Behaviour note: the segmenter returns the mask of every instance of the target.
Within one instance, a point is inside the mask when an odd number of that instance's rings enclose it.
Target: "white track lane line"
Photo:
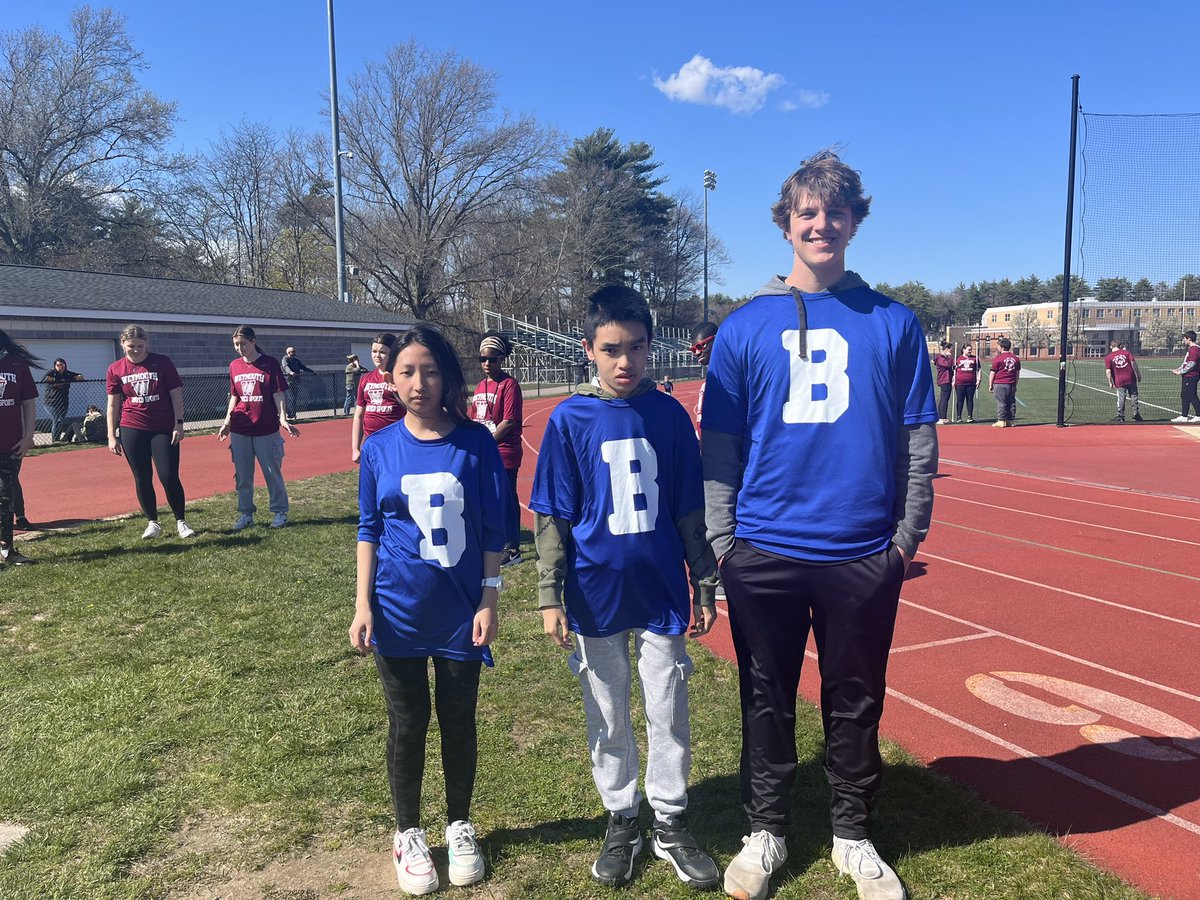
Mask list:
[[[959,466],[964,468],[1015,477],[1114,492],[1127,495],[1138,495],[1191,503],[1200,505],[1200,498],[1155,491],[1137,489],[1108,484],[1054,476],[1041,475],[998,467],[974,464],[942,457],[938,463]]]
[[[891,648],[888,654],[894,654],[951,645],[985,638],[998,637],[991,630],[974,634],[917,644]]]
[[[1121,512],[1135,512],[1142,515],[1178,519],[1194,523],[1197,518],[1195,514],[1188,515],[1141,509],[1131,509],[1128,504],[1119,504],[1046,493],[1042,491],[1015,488],[1003,485],[955,476],[949,476],[951,480],[943,483],[952,486],[959,484],[970,484],[1002,491],[1006,494],[1027,494],[1043,498],[1063,501],[1074,504],[1083,504],[1117,510]],[[943,491],[937,490],[936,497],[946,496]]]

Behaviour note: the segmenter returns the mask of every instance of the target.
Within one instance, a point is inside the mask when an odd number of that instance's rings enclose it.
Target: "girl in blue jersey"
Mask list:
[[[509,501],[505,473],[494,439],[484,427],[467,421],[462,370],[448,341],[429,325],[416,325],[396,341],[389,353],[385,374],[408,411],[405,418],[372,434],[361,446],[356,608],[349,634],[352,645],[363,654],[373,650],[387,701],[389,726],[387,770],[397,821],[392,858],[400,887],[410,895],[436,892],[439,881],[420,821],[420,795],[430,712],[428,661],[432,657],[447,799],[449,878],[454,885],[472,885],[484,877],[484,863],[469,818],[477,761],[476,710],[481,665],[493,665],[488,646],[496,636],[500,562],[505,541],[503,510]]]

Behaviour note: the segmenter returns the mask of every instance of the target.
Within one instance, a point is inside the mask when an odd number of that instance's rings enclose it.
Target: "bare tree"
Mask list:
[[[69,38],[48,34],[38,27],[0,35],[0,252],[11,261],[45,263],[89,240],[86,220],[97,221],[91,232],[101,229],[109,206],[118,207],[126,196],[139,194],[154,176],[172,166],[162,149],[172,132],[176,104],[164,102],[138,85],[136,75],[146,64],[127,36],[124,17],[108,8],[96,10],[84,6],[71,13]]]

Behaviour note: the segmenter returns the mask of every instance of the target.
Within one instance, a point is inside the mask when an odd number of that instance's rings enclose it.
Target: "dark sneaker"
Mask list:
[[[1133,421],[1138,422],[1143,422],[1144,420],[1140,413],[1136,413],[1133,417]]]
[[[720,878],[720,871],[711,857],[702,850],[680,819],[667,822],[654,822],[652,848],[654,856],[670,862],[680,880],[698,889],[707,889],[715,886]]]
[[[1110,422],[1115,423],[1124,423],[1125,420],[1123,416],[1116,416],[1111,419]]]
[[[501,567],[505,567],[522,563],[524,561],[519,549],[506,549],[502,558]]]
[[[610,812],[603,848],[592,868],[592,876],[601,883],[610,886],[620,886],[628,883],[632,876],[634,861],[642,849],[643,839],[637,819]]]
[[[36,564],[36,560],[30,558],[25,556],[18,550],[14,548],[6,548],[0,547],[0,562],[7,565],[24,566]]]
[[[15,518],[14,524],[17,529],[25,531],[34,530],[29,520],[24,516],[19,516]]]

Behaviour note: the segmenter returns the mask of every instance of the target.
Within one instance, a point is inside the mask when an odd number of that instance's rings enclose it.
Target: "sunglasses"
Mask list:
[[[694,355],[699,355],[703,353],[705,349],[709,347],[715,339],[715,335],[712,335],[699,341],[690,347],[690,352]]]
[[[493,356],[479,356],[478,359],[480,363],[485,363],[498,362],[502,361],[503,357]]]

